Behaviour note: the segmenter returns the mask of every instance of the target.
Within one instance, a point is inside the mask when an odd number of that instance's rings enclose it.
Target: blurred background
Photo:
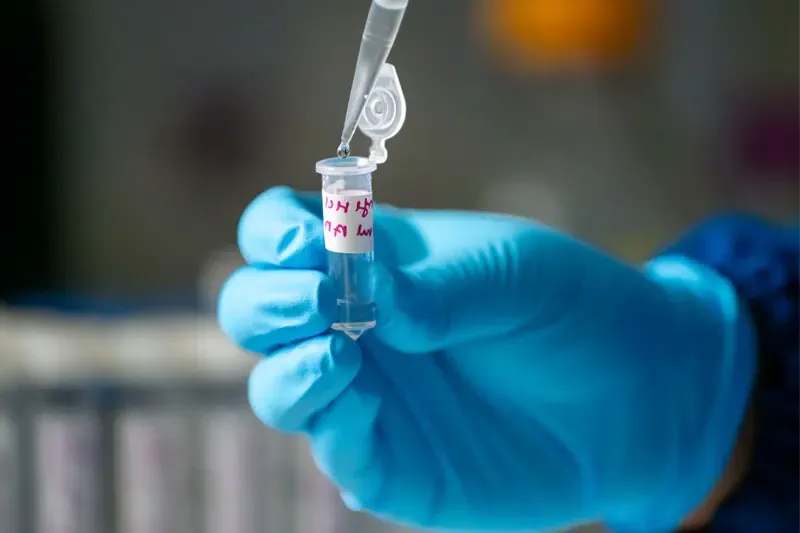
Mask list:
[[[301,443],[261,428],[246,408],[243,383],[253,358],[232,348],[214,326],[214,303],[220,283],[240,263],[235,248],[236,223],[243,208],[262,190],[280,184],[311,190],[320,187],[313,163],[332,154],[337,146],[368,0],[148,0],[14,1],[10,5],[4,49],[7,102],[6,185],[0,202],[0,533],[382,533],[400,530],[345,511],[333,491],[315,471]],[[780,221],[796,220],[798,209],[798,1],[787,0],[412,0],[392,56],[410,108],[403,132],[390,142],[390,159],[374,176],[375,199],[403,207],[500,210],[539,219],[636,262],[705,216],[733,208]],[[354,143],[354,153],[366,153],[366,143]]]

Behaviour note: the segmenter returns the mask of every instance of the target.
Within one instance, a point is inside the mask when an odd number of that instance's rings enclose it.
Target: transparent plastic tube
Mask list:
[[[373,269],[374,257],[372,173],[377,167],[376,163],[364,158],[351,157],[327,159],[316,164],[317,172],[322,175],[322,192],[325,247],[328,253],[328,270],[335,287],[338,311],[338,316],[333,326],[334,330],[342,331],[354,340],[376,325],[375,282]]]
[[[21,467],[20,430],[14,407],[16,402],[10,390],[0,391],[0,435],[0,518],[0,533],[15,533],[22,530],[21,502]]]

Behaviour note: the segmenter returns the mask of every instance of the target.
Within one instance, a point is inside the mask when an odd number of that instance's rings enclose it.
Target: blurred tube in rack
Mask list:
[[[296,533],[353,533],[349,519],[352,513],[344,506],[339,491],[317,468],[307,446],[298,442],[295,453],[297,464],[297,483],[295,495]]]
[[[189,510],[193,508],[190,496],[189,474],[192,467],[191,425],[188,410],[192,401],[182,383],[186,368],[170,349],[168,320],[136,319],[114,324],[113,335],[117,342],[117,349],[113,351],[115,374],[121,390],[121,399],[114,429],[116,455],[115,476],[117,500],[118,533],[168,533],[192,530],[192,516]]]
[[[14,416],[4,410],[0,403],[0,518],[0,533],[17,533],[22,530],[21,503],[21,456],[19,446],[19,430]]]
[[[121,415],[117,425],[117,481],[119,533],[170,533],[190,530],[188,519],[184,511],[191,508],[188,498],[187,475],[190,467],[186,454],[188,440],[183,421],[175,413],[159,413],[157,408],[149,412],[133,408]]]
[[[271,483],[281,481],[267,479],[265,464],[268,454],[263,437],[266,431],[248,409],[243,405],[211,409],[204,419],[203,428],[205,502],[203,506],[205,533],[260,533],[264,531],[290,531],[272,526],[268,492]]]
[[[103,348],[102,343],[91,328],[76,322],[53,319],[34,323],[22,322],[18,331],[17,355],[27,366],[26,377],[40,392],[34,400],[33,433],[35,508],[34,524],[36,533],[105,533],[103,511],[105,507],[102,470],[102,430],[100,412],[100,397],[96,390],[97,367],[88,363],[98,357],[97,348]]]
[[[22,463],[20,422],[20,413],[15,412],[21,400],[19,387],[22,376],[16,349],[13,343],[16,337],[13,333],[12,318],[0,301],[0,518],[0,533],[17,533],[22,530],[22,475],[21,468]]]
[[[40,413],[35,422],[36,477],[34,481],[37,495],[36,516],[35,523],[37,533],[105,533],[101,522],[102,494],[100,431],[99,419],[95,414],[78,408]]]

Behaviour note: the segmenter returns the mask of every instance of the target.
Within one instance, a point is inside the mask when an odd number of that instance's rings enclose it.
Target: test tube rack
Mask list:
[[[285,436],[261,426],[246,403],[246,377],[257,356],[237,349],[209,317],[169,315],[114,319],[0,310],[0,533],[390,533],[401,529],[345,509],[336,491],[313,466],[313,462],[299,438]]]

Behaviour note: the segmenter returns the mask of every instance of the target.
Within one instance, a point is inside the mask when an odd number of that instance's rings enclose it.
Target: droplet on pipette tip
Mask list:
[[[338,157],[343,159],[349,157],[351,152],[350,153],[350,148],[348,144],[343,142],[338,146],[337,153]]]

